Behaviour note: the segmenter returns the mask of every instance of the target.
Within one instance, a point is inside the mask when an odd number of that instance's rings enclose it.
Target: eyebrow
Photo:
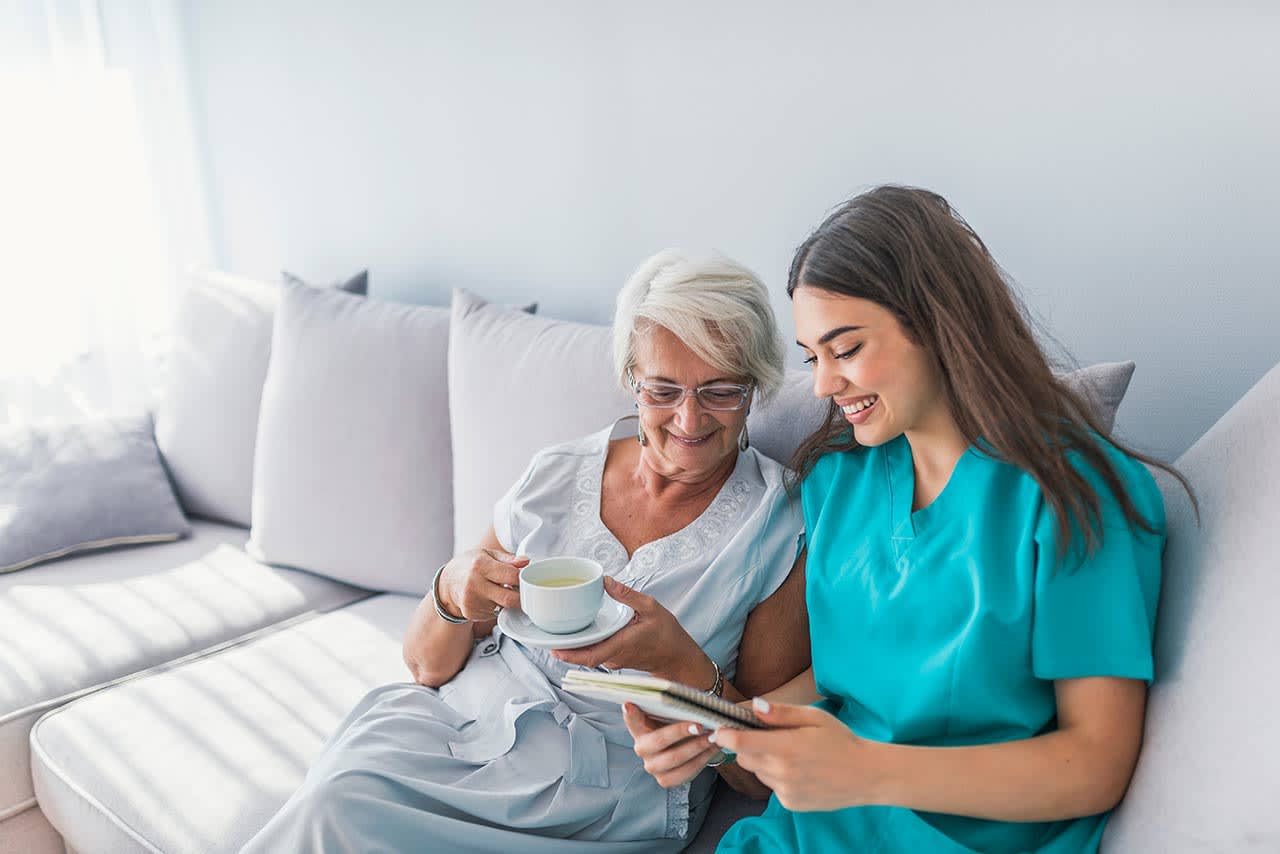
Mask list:
[[[837,337],[845,333],[862,329],[863,327],[855,325],[848,325],[832,329],[822,335],[816,343],[820,345],[825,344]],[[797,340],[797,345],[806,348],[808,346]]]
[[[743,384],[731,378],[718,377],[699,384],[699,386],[706,386],[716,384],[729,384],[740,385]],[[652,375],[643,377],[643,379],[659,382],[663,382],[674,385],[681,385],[676,380],[664,376]]]

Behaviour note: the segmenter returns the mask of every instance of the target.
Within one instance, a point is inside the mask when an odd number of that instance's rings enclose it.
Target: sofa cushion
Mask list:
[[[610,327],[569,322],[530,315],[487,302],[465,291],[454,290],[448,359],[449,381],[449,411],[453,440],[453,484],[454,540],[457,549],[472,548],[491,525],[494,503],[513,483],[539,449],[593,432],[634,410],[634,403],[613,378]]]
[[[752,445],[762,453],[787,465],[802,440],[821,426],[828,410],[828,400],[813,396],[811,372],[793,369],[787,371],[782,387],[772,400],[754,406],[748,420],[748,430]],[[1062,374],[1064,380],[1094,404],[1096,413],[1107,430],[1113,427],[1117,409],[1123,399],[1135,369],[1133,361],[1094,364]]]
[[[449,313],[446,309],[361,299],[345,293],[286,285],[276,316],[273,349],[261,407],[255,463],[250,553],[270,563],[301,568],[372,589],[424,593],[432,572],[452,554],[451,466],[446,359],[449,335]]]
[[[42,718],[32,733],[33,771],[41,808],[74,849],[82,851],[212,854],[236,852],[270,817],[302,782],[310,764],[350,709],[372,687],[409,678],[401,657],[401,639],[418,599],[390,594],[377,596],[191,662],[98,692]]]
[[[0,574],[80,551],[111,546],[176,540],[191,530],[177,502],[156,449],[150,415],[142,415],[0,428]]]
[[[544,447],[584,435],[635,410],[634,403],[616,381],[612,363],[610,327],[525,316],[483,300],[463,290],[455,290],[449,352],[449,395],[453,442],[454,548],[472,548],[491,524],[494,503],[522,473],[535,452]],[[822,424],[828,404],[812,395],[811,372],[788,370],[782,386],[772,400],[754,405],[747,421],[752,446],[774,459],[786,464],[802,440]],[[1110,428],[1134,371],[1133,361],[1095,364],[1064,374],[1065,379],[1095,403],[1104,427]]]
[[[262,392],[269,361],[273,316],[281,286],[274,282],[244,278],[204,268],[194,268],[177,299],[173,347],[167,367],[166,388],[156,412],[156,439],[174,480],[179,498],[187,514],[249,526],[254,448]],[[367,273],[361,273],[339,286],[346,291],[364,294],[367,289]]]
[[[213,654],[99,692],[43,717],[32,732],[33,772],[41,807],[73,849],[121,854],[232,854],[260,829],[302,783],[307,770],[347,713],[369,689],[409,678],[401,658],[401,639],[418,600],[386,593],[298,623]],[[688,851],[711,852],[719,836],[738,817],[760,813],[765,803],[747,800],[722,785],[701,832]]]
[[[1164,560],[1164,576],[1155,647],[1156,679],[1151,688],[1142,754],[1128,792],[1104,837],[1103,850],[1128,854],[1216,851],[1280,851],[1280,821],[1274,807],[1280,787],[1280,730],[1275,711],[1280,705],[1280,681],[1275,678],[1274,656],[1280,648],[1280,626],[1274,607],[1280,600],[1280,554],[1274,534],[1280,512],[1280,370],[1277,365],[1177,461],[1177,467],[1191,481],[1200,505],[1200,526],[1184,493],[1167,477],[1159,478],[1165,494],[1169,533]]]
[[[1117,410],[1123,399],[1135,370],[1135,363],[1130,361],[1091,364],[1059,375],[1094,405],[1096,414],[1104,428],[1109,431],[1113,428]]]
[[[0,817],[32,804],[27,734],[39,715],[84,693],[136,673],[212,647],[305,612],[329,609],[369,594],[308,574],[270,567],[252,560],[237,547],[246,538],[244,529],[197,520],[190,538],[169,543],[115,549],[67,558],[0,577]]]

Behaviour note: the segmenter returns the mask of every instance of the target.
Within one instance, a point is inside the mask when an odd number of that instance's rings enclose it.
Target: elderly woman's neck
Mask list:
[[[693,501],[715,495],[731,475],[737,463],[737,452],[730,454],[711,467],[700,469],[683,468],[641,451],[637,456],[633,470],[635,482],[645,493],[653,498],[672,502]]]

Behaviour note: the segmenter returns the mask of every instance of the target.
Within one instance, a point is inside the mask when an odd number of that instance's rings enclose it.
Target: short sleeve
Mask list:
[[[510,553],[515,553],[527,532],[521,530],[519,515],[516,511],[517,504],[528,485],[533,479],[540,462],[541,452],[534,455],[525,471],[495,504],[493,514],[493,526],[498,541],[504,550]]]
[[[1093,553],[1086,556],[1078,538],[1063,556],[1056,517],[1047,501],[1039,510],[1035,532],[1034,603],[1032,637],[1032,661],[1035,677],[1050,680],[1103,676],[1153,680],[1152,644],[1160,586],[1165,524],[1163,500],[1152,476],[1141,464],[1108,445],[1104,448],[1137,511],[1157,530],[1152,534],[1128,522],[1120,505],[1096,472],[1077,461],[1077,467],[1100,497],[1101,538]]]
[[[742,476],[742,483],[760,484],[759,501],[743,520],[738,531],[715,559],[736,564],[733,574],[734,581],[722,591],[731,598],[740,598],[749,611],[767,599],[780,588],[789,576],[803,546],[801,536],[803,528],[799,501],[786,487],[785,470],[779,463],[751,449],[743,453],[744,457],[754,462],[755,471]]]

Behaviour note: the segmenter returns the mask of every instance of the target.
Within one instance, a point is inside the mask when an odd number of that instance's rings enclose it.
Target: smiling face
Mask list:
[[[804,349],[807,363],[811,365],[815,396],[832,398],[852,426],[857,443],[866,446],[879,446],[905,433],[923,432],[951,423],[940,370],[934,358],[910,338],[891,311],[869,300],[836,294],[821,289],[802,285],[793,292],[793,313],[798,343]]]
[[[712,411],[705,408],[689,393],[677,407],[668,409],[643,406],[639,408],[640,421],[648,442],[642,450],[642,459],[651,469],[672,480],[695,483],[722,473],[733,464],[749,406],[733,411]],[[636,337],[633,370],[634,379],[674,383],[690,389],[716,382],[748,384],[751,379],[727,374],[705,362],[665,327],[654,326]]]

